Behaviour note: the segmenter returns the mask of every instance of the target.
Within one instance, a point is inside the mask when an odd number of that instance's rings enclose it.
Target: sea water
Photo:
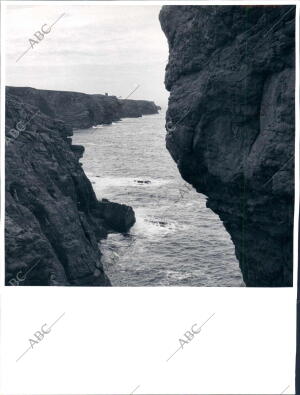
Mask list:
[[[112,201],[132,206],[136,216],[136,223],[127,234],[111,233],[106,240],[102,240],[100,248],[103,255],[104,268],[114,286],[242,286],[243,282],[231,239],[218,216],[206,207],[206,196],[198,193],[182,179],[175,164],[165,146],[165,113],[145,116],[141,118],[125,119],[111,125],[99,126],[74,132],[73,144],[81,144],[86,148],[82,161],[84,170],[92,183],[98,199],[106,198]]]

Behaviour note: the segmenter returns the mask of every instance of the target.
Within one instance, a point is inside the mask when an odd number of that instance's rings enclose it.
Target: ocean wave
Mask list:
[[[98,125],[89,131],[79,131],[74,136],[74,143],[85,145],[86,149],[82,162],[87,175],[92,183],[98,199],[104,198],[132,206],[135,212],[136,222],[127,235],[110,233],[107,238],[99,243],[106,272],[114,286],[241,286],[241,277],[232,242],[218,216],[206,207],[206,196],[198,193],[182,180],[174,163],[165,148],[164,137],[164,120],[153,116],[146,119],[141,118],[124,120],[116,125]],[[102,128],[101,132],[96,132],[94,128]]]

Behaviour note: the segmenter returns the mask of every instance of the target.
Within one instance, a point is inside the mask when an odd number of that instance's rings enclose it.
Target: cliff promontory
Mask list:
[[[78,92],[60,91],[35,89],[28,87],[6,87],[6,93],[17,97],[25,103],[38,107],[42,112],[50,117],[64,121],[67,125],[73,128],[83,129],[100,124],[109,124],[122,118],[131,117],[140,117],[143,115],[156,114],[160,108],[154,102],[143,100],[123,100],[113,96],[98,94],[87,94]]]
[[[167,133],[166,140],[167,148],[175,161],[183,178],[195,187],[198,192],[207,195],[207,205],[219,216],[232,239],[245,283],[249,286],[292,286],[293,272],[294,159],[295,33],[295,6],[163,6],[160,15],[160,23],[169,43],[169,61],[166,68],[165,83],[170,95],[166,123]]]
[[[98,201],[90,183],[79,162],[84,150],[82,146],[72,145],[72,129],[62,121],[55,118],[55,114],[49,114],[48,102],[41,100],[38,106],[23,103],[18,97],[6,94],[6,186],[5,244],[6,262],[6,285],[87,285],[92,286],[111,285],[103,269],[98,243],[111,231],[126,232],[135,223],[135,216],[131,207],[106,200]]]

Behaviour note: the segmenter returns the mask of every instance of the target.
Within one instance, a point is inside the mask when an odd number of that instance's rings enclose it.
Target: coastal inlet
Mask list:
[[[101,125],[91,128],[74,131],[73,144],[81,144],[86,148],[82,160],[84,170],[92,183],[98,199],[107,199],[132,206],[136,216],[136,223],[127,234],[111,233],[106,240],[102,240],[100,245],[105,271],[114,286],[244,286],[232,242],[218,216],[206,207],[206,197],[198,193],[182,180],[176,166],[165,147],[165,115],[163,111],[159,114],[150,115],[140,118],[128,119],[108,125]]]

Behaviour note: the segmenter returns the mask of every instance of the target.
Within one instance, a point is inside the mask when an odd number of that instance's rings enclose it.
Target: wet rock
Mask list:
[[[102,199],[99,203],[98,209],[101,217],[104,218],[109,227],[113,230],[119,232],[127,232],[131,226],[133,226],[135,222],[135,215],[133,209],[129,206],[112,202],[106,199]]]
[[[169,224],[168,223],[164,221],[148,220],[146,219],[145,221],[159,226],[161,227],[165,227]]]
[[[139,184],[149,184],[152,182],[148,180],[135,180],[133,181]]]

